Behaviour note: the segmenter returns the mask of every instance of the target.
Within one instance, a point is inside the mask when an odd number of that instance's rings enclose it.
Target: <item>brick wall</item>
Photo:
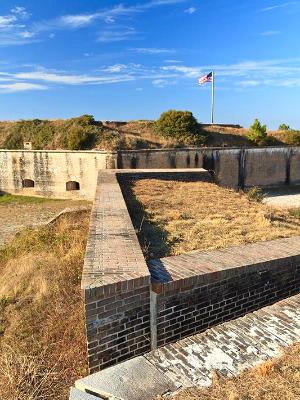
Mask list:
[[[150,294],[150,275],[141,250],[124,201],[115,172],[99,172],[96,197],[92,212],[82,280],[82,288],[85,306],[89,371],[95,372],[105,367],[150,350],[149,298]]]
[[[240,316],[283,298],[300,292],[300,237],[295,237],[267,242],[235,247],[218,251],[204,252],[196,252],[188,255],[171,257],[159,260],[149,261],[149,267],[152,275],[153,289],[157,294],[157,345],[161,346],[169,342],[203,331],[209,327]]]
[[[100,171],[98,178],[96,196],[92,212],[85,260],[82,279],[82,289],[85,307],[88,360],[90,372],[95,372],[108,366],[147,352],[156,347],[203,330],[211,326],[236,317],[296,293],[300,291],[300,236],[296,237],[205,252],[194,252],[190,254],[153,260],[146,263],[127,209],[120,185],[128,180],[152,178],[186,180],[207,180],[212,179],[207,171],[178,170],[146,170]]]

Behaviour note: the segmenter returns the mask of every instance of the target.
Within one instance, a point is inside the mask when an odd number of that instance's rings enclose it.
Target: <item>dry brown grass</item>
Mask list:
[[[264,363],[251,370],[245,371],[236,378],[229,379],[215,376],[213,383],[210,387],[205,389],[197,388],[182,391],[172,398],[174,400],[246,400],[300,400],[300,345],[298,344],[288,349],[284,355],[279,358]]]
[[[287,237],[300,234],[300,220],[296,213],[282,210],[276,210],[266,205],[253,201],[244,193],[220,187],[213,183],[199,182],[182,182],[155,180],[140,180],[133,184],[132,191],[138,203],[129,206],[134,223],[138,229],[141,244],[145,251],[147,258],[160,257],[168,255],[176,255],[193,251],[221,248],[239,244],[270,240]]]
[[[74,381],[87,373],[83,303],[81,298],[80,285],[81,272],[85,250],[89,216],[89,212],[79,212],[61,217],[52,225],[34,230],[29,229],[20,234],[8,245],[0,250],[0,400],[38,400],[67,399],[69,390]]]

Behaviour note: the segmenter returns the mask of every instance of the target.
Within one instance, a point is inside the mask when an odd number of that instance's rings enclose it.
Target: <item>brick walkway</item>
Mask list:
[[[252,367],[277,355],[287,346],[300,341],[300,294],[271,305],[240,318],[212,328],[204,332],[165,346],[147,354],[125,362],[84,378],[76,382],[76,387],[82,392],[86,389],[95,394],[110,393],[114,396],[126,400],[148,400],[167,391],[192,386],[208,386],[211,382],[212,370],[216,370],[221,374],[228,376],[236,375],[246,368]],[[143,371],[145,377],[143,386],[139,383],[141,366],[150,370],[153,383],[147,381],[147,373]],[[122,383],[120,386],[120,369],[130,371],[130,380],[122,374]],[[72,395],[69,399],[76,399]]]

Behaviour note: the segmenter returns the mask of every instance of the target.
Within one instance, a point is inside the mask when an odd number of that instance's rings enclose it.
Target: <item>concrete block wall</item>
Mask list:
[[[148,263],[152,278],[152,289],[156,294],[156,302],[157,346],[162,346],[168,343],[205,330],[210,327],[240,316],[294,294],[300,292],[300,236],[291,238],[234,247],[216,251],[200,252],[154,260]]]

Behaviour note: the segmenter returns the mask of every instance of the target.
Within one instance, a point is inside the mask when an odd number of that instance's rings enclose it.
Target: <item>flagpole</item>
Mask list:
[[[211,104],[211,124],[214,124],[214,85],[215,75],[213,70],[212,72],[212,87]]]

